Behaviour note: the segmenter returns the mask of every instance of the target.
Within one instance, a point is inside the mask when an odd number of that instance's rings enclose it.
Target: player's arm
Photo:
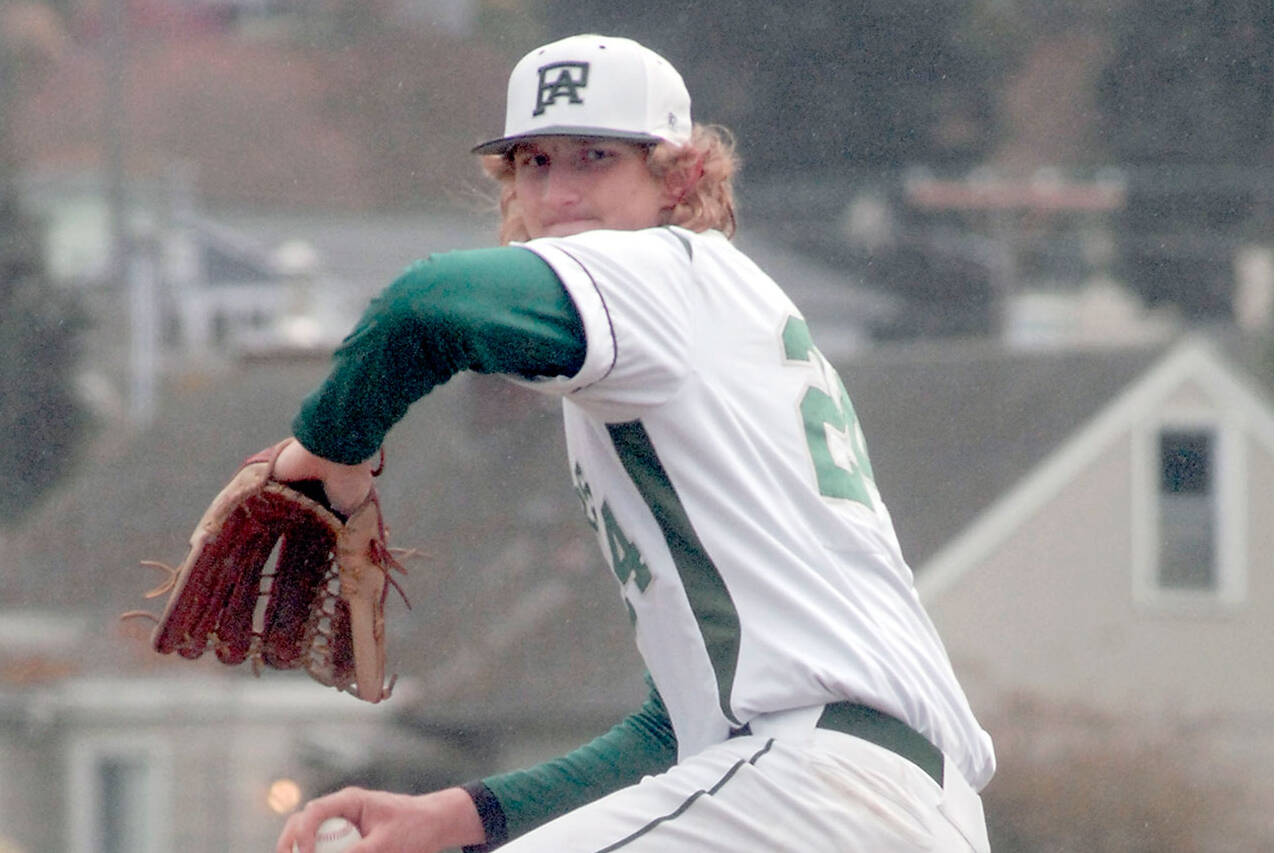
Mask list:
[[[580,315],[552,269],[534,253],[514,247],[441,253],[413,265],[372,302],[357,325],[335,353],[333,367],[323,384],[305,399],[293,426],[295,436],[314,455],[343,465],[360,465],[376,453],[385,435],[415,401],[462,370],[530,376],[572,376],[581,368],[587,347]]]
[[[650,681],[650,695],[641,708],[606,733],[569,754],[529,769],[490,777],[462,786],[472,796],[485,828],[486,845],[464,848],[471,853],[492,849],[552,819],[622,788],[639,782],[643,777],[663,772],[674,764],[677,756],[676,740],[669,715],[659,694]]]

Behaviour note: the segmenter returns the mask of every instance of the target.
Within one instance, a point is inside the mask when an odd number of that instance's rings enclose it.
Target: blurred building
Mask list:
[[[388,644],[398,683],[392,702],[371,707],[297,676],[160,657],[149,650],[145,621],[117,621],[159,577],[139,560],[179,561],[190,526],[245,452],[285,434],[295,401],[324,375],[324,357],[239,358],[216,370],[170,372],[159,387],[155,422],[100,436],[84,469],[8,540],[0,601],[0,778],[39,781],[0,787],[0,822],[18,850],[265,849],[294,800],[349,783],[419,791],[551,757],[603,730],[641,702],[644,688],[624,609],[567,482],[556,407],[494,377],[460,377],[414,409],[388,440],[389,471],[380,486],[394,542],[422,550],[403,583],[413,611],[390,602]],[[1076,798],[1182,785],[1211,800],[1229,775],[1233,799],[1206,816],[1186,809],[1157,824],[1193,836],[1197,850],[1238,849],[1239,840],[1269,838],[1273,420],[1260,389],[1229,354],[1203,341],[1179,346],[1018,352],[983,345],[876,348],[839,360],[866,433],[880,486],[960,678],[995,738],[1003,768],[989,794],[991,820],[1000,821],[1002,799],[1048,774]],[[1100,760],[1151,743],[1162,760],[1146,779],[1133,779]],[[57,821],[37,819],[36,802],[57,804]],[[1087,773],[1054,774],[1092,755]]]
[[[244,453],[277,440],[365,301],[417,256],[491,242],[488,205],[461,176],[467,141],[501,120],[497,99],[508,65],[482,46],[455,43],[487,9],[525,4],[434,2],[391,3],[418,34],[399,51],[355,43],[335,57],[297,48],[324,40],[353,4],[327,3],[310,19],[296,2],[151,3],[130,64],[132,153],[123,208],[113,208],[98,166],[101,56],[75,49],[20,108],[26,150],[49,155],[26,176],[26,196],[49,225],[49,265],[60,285],[84,288],[96,318],[82,382],[101,423],[80,472],[4,540],[0,612],[0,851],[267,850],[284,815],[305,798],[348,782],[418,791],[553,756],[608,726],[644,696],[624,610],[577,513],[554,407],[496,378],[460,377],[414,410],[388,443],[392,467],[381,487],[395,542],[423,549],[405,584],[414,611],[391,607],[389,646],[401,680],[391,703],[370,707],[295,676],[158,658],[142,623],[117,621],[155,580],[139,560],[179,561],[192,525]],[[1118,216],[1133,199],[1195,191],[1193,175],[1039,169],[1068,112],[1056,115],[1005,163],[958,175],[904,171],[856,182],[812,176],[744,191],[742,245],[789,290],[848,383],[907,556],[966,688],[995,736],[1001,765],[987,807],[1006,849],[1265,849],[1272,835],[1273,429],[1269,327],[1274,314],[1270,246],[1231,243],[1196,256],[1231,287],[1230,312],[1208,320],[1153,306],[1117,268]],[[430,103],[439,128],[397,121],[408,103]],[[115,238],[129,244],[124,276],[113,284],[109,269]],[[1074,58],[1061,50],[1030,69],[1040,81]],[[170,157],[191,155],[202,172],[173,181]],[[428,207],[370,212],[376,201],[417,201],[426,186]],[[216,214],[197,199],[200,185],[223,206]],[[178,26],[192,39],[147,41]],[[1023,82],[1012,101],[1032,99],[1038,87]]]
[[[314,277],[361,301],[416,255],[488,238],[465,219],[266,216],[238,221],[253,238],[210,219],[174,220],[187,264],[158,264],[154,286],[178,327],[198,313],[180,306],[238,270],[272,300],[241,334],[176,334],[156,341],[153,419],[128,421],[130,313],[121,295],[104,291],[94,361],[103,425],[80,472],[7,540],[0,595],[0,778],[40,779],[39,784],[0,787],[0,823],[20,850],[185,849],[215,851],[265,848],[294,801],[349,782],[419,791],[553,756],[602,730],[639,703],[644,690],[623,607],[590,539],[566,476],[556,406],[493,377],[460,377],[415,408],[388,441],[391,470],[380,487],[395,542],[423,550],[404,583],[414,611],[391,605],[389,643],[399,685],[392,703],[370,707],[295,676],[161,658],[150,651],[145,623],[117,621],[157,579],[139,560],[179,561],[192,524],[245,452],[286,435],[296,402],[324,375],[329,345],[287,337],[281,310],[295,284],[278,263],[294,251]],[[1260,805],[1269,797],[1272,546],[1272,417],[1265,388],[1231,345],[1194,337],[1011,348],[997,341],[876,343],[855,322],[896,306],[828,272],[755,241],[760,262],[794,287],[802,311],[822,319],[869,440],[878,481],[963,682],[995,735],[1004,770],[992,791],[992,819],[998,819],[1001,785],[1019,788],[1069,757],[1139,740],[1165,746],[1160,772],[1202,791],[1230,767],[1240,807],[1187,830],[1205,838],[1263,838],[1271,829]],[[1094,791],[1133,782],[1096,768],[1062,782]],[[222,274],[170,281],[173,271],[206,264]],[[59,803],[59,821],[33,820],[35,801]]]

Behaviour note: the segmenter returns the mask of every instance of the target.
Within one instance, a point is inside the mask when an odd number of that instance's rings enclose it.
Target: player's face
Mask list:
[[[544,137],[518,146],[513,152],[515,171],[515,194],[530,237],[567,236],[595,229],[636,230],[662,224],[664,211],[675,203],[662,181],[649,172],[645,147],[620,140],[572,137]]]

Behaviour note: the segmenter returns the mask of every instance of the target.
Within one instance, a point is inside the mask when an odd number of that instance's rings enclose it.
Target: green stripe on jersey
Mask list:
[[[694,614],[714,670],[722,713],[735,725],[742,725],[733,715],[730,702],[741,640],[740,620],[723,578],[702,544],[662,464],[642,423],[638,421],[606,425],[615,449],[626,471],[638,489],[662,531]]]

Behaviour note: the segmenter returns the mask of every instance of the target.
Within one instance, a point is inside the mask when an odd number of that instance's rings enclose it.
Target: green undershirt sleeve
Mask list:
[[[470,852],[492,849],[554,818],[620,789],[639,782],[644,776],[662,773],[674,765],[677,757],[677,744],[670,718],[660,695],[646,674],[650,689],[649,696],[640,708],[606,733],[568,754],[528,769],[489,777],[464,786],[476,803],[486,830],[486,844],[465,849]]]
[[[551,268],[537,255],[520,247],[439,253],[412,265],[371,303],[356,326],[335,352],[332,370],[319,388],[306,397],[293,424],[294,436],[313,453],[341,464],[355,464],[374,456],[390,428],[404,416],[411,404],[462,370],[525,376],[573,376],[581,367],[586,352],[585,335],[578,311]]]

